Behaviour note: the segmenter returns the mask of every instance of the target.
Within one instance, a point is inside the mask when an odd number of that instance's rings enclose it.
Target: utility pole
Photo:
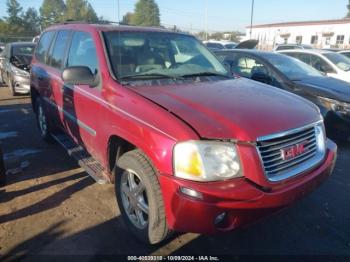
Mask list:
[[[256,1],[252,0],[251,12],[251,16],[250,31],[250,39],[252,39],[252,29],[253,23],[254,9],[254,2]]]
[[[120,24],[120,0],[117,0],[118,14],[117,12],[118,18],[118,24]]]
[[[205,0],[205,39],[207,42],[208,38],[208,0]]]

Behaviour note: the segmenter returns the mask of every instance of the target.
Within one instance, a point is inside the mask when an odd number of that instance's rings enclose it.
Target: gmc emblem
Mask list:
[[[307,141],[300,143],[288,148],[281,149],[281,155],[283,160],[288,160],[296,157],[302,154],[308,150],[305,148],[306,142]]]

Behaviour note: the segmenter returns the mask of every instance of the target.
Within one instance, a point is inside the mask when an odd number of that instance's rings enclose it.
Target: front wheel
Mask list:
[[[116,180],[115,185],[116,196],[123,220],[132,233],[140,240],[148,244],[156,244],[161,242],[170,235],[170,231],[167,226],[162,195],[160,187],[155,170],[148,159],[138,150],[133,150],[123,155],[119,160],[114,172]]]

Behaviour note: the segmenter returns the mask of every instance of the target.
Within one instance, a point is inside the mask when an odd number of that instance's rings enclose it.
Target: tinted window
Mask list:
[[[54,35],[54,31],[50,31],[43,34],[37,47],[35,56],[39,62],[46,63],[46,54],[47,54],[50,47],[51,42]]]
[[[303,62],[307,64],[311,65],[311,55],[309,54],[302,53],[298,54],[297,58]]]
[[[303,79],[307,77],[314,76],[321,76],[323,75],[310,66],[304,63],[299,60],[286,56],[280,55],[274,55],[270,54],[263,57],[267,60],[277,69],[288,78],[291,80],[298,80]]]
[[[350,71],[350,59],[347,57],[343,55],[337,53],[333,53],[334,52],[330,53],[325,53],[324,56],[326,57],[340,69],[346,71]]]
[[[243,56],[238,56],[231,64],[231,68],[233,73],[240,75],[244,77],[248,78],[274,86],[278,87],[282,87],[275,73],[267,66],[258,60],[251,57]]]
[[[33,45],[26,45],[21,46],[14,46],[12,50],[12,56],[20,56],[27,55],[31,56],[32,55],[34,51],[34,47],[36,47]]]
[[[334,71],[330,65],[323,59],[315,55],[311,55],[311,66],[312,66],[316,69],[321,72],[328,73],[333,73]]]
[[[70,32],[68,31],[60,31],[57,35],[57,36],[53,50],[52,54],[50,58],[50,65],[58,69],[61,69],[63,65],[63,62],[67,46],[69,38]]]
[[[350,58],[350,52],[343,52],[345,53],[341,53],[341,54],[346,56],[346,57]]]
[[[90,68],[91,72],[96,74],[98,71],[98,63],[95,45],[93,40],[90,34],[85,32],[75,32],[74,34],[69,52],[67,64],[68,67],[75,66],[86,66]]]

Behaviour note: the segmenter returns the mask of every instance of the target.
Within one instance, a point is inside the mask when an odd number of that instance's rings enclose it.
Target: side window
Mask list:
[[[319,71],[325,73],[335,73],[335,72],[331,66],[324,60],[320,57],[315,55],[311,55],[311,66],[318,70]]]
[[[262,69],[263,65],[254,59],[249,57],[239,57],[231,64],[232,68],[232,71],[237,74],[247,78],[251,78],[254,73],[259,70]]]
[[[67,67],[76,66],[85,66],[89,67],[92,73],[96,74],[98,71],[98,63],[96,49],[93,39],[89,33],[85,32],[75,32],[73,36],[67,62]]]
[[[233,72],[237,73],[237,74],[251,79],[260,82],[271,85],[277,87],[282,87],[282,85],[279,80],[279,77],[267,66],[258,60],[255,59],[250,57],[243,57],[243,56],[236,59],[237,65],[236,63],[236,68],[233,67]]]
[[[70,34],[70,31],[64,30],[66,31],[62,31],[58,32],[54,46],[52,53],[50,57],[50,61],[49,62],[52,67],[59,69],[61,69],[63,65],[64,60]]]
[[[297,58],[303,62],[310,65],[311,63],[311,55],[309,54],[300,53]]]
[[[44,33],[41,38],[36,49],[35,56],[38,61],[42,63],[46,63],[46,56],[49,50],[52,39],[55,33],[53,32],[55,31],[51,31]]]

